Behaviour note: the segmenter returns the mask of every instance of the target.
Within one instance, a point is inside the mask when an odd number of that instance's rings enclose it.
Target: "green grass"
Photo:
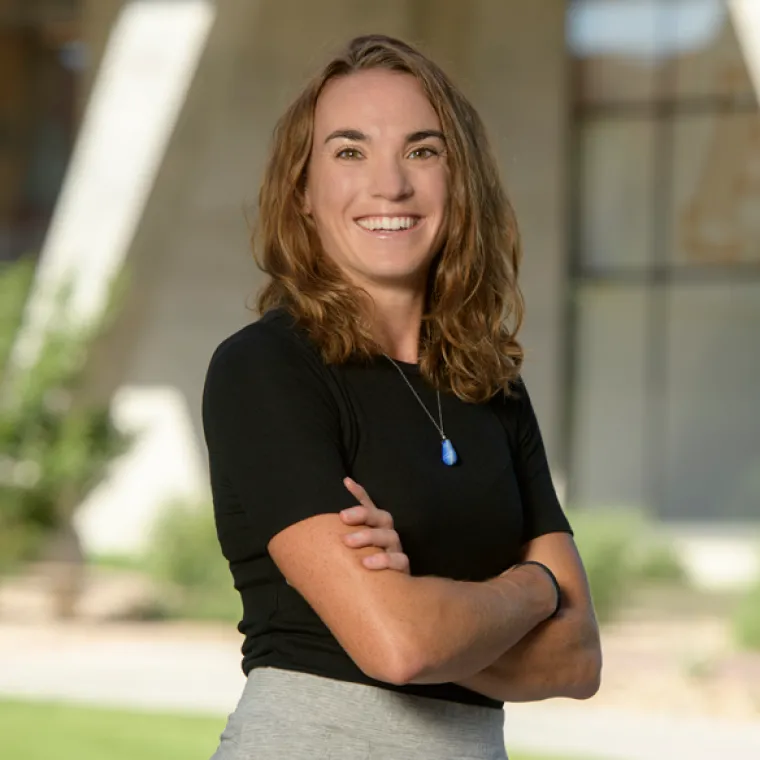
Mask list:
[[[208,760],[216,747],[226,719],[215,717],[146,713],[77,706],[68,704],[0,700],[0,758],[19,760]],[[511,760],[571,760],[562,758],[510,753]]]
[[[92,553],[87,558],[87,563],[92,566],[109,570],[117,570],[144,571],[145,561],[140,557],[129,554],[109,553]]]
[[[218,737],[224,726],[224,719],[181,715],[164,715],[75,706],[67,704],[29,703],[13,701],[0,701],[0,757],[16,760],[128,760],[208,760],[216,747]]]

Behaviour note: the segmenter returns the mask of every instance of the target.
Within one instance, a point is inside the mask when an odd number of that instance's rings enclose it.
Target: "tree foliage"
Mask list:
[[[32,361],[27,363],[11,362],[11,351],[19,328],[34,272],[33,262],[22,260],[0,269],[0,465],[0,570],[6,570],[36,556],[46,538],[70,522],[74,511],[85,497],[103,478],[111,462],[128,448],[132,438],[119,430],[112,420],[109,404],[86,399],[83,391],[88,356],[93,343],[105,330],[113,313],[118,291],[113,291],[110,306],[101,320],[88,326],[76,325],[67,317],[68,289],[64,287],[56,297],[53,316]]]

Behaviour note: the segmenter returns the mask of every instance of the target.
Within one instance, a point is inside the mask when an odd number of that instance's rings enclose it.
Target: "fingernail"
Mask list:
[[[341,515],[351,518],[352,517],[356,517],[357,513],[353,508],[350,508],[342,510]]]

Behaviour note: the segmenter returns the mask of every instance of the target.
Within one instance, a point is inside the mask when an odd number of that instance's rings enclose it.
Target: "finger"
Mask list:
[[[389,561],[389,569],[397,570],[398,571],[409,574],[410,572],[410,564],[408,556],[402,552],[392,552],[387,554]]]
[[[350,478],[346,477],[343,481],[344,485],[350,493],[356,497],[363,506],[376,508],[373,502],[363,487]]]
[[[369,569],[385,569],[389,563],[389,559],[386,553],[382,551],[372,555],[362,558],[362,564]]]
[[[384,549],[386,551],[398,552],[402,551],[400,539],[397,532],[393,530],[374,528],[359,531],[344,535],[344,541],[354,548],[358,548],[368,546],[373,546]]]
[[[363,515],[364,519],[363,522],[372,527],[393,528],[393,518],[391,514],[385,510],[381,510],[376,506],[363,487],[350,478],[344,478],[344,486],[359,500],[361,505],[368,511]],[[357,524],[355,521],[351,524]]]
[[[374,521],[374,527],[389,529],[394,529],[394,521],[392,515],[385,510],[377,508],[375,513],[369,517]]]
[[[342,510],[339,514],[344,523],[351,525],[365,525],[370,511],[367,507],[359,506],[361,505]]]
[[[386,552],[384,558],[383,569],[391,569],[406,573],[410,573],[410,566],[408,556],[402,552]]]
[[[340,512],[341,517],[345,524],[354,525],[366,525],[373,528],[378,528],[392,530],[394,529],[394,524],[392,516],[387,511],[378,509],[375,507],[370,507],[359,505],[358,506],[346,509]]]
[[[375,570],[386,569],[391,569],[406,573],[409,573],[410,569],[409,561],[407,555],[401,552],[382,552],[363,558],[363,565],[369,569]]]

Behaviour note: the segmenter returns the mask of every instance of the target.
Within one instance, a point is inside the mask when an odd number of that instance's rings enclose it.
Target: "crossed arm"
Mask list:
[[[561,696],[576,698],[591,697],[598,689],[601,665],[599,638],[585,575],[571,536],[553,532],[527,544],[524,558],[543,562],[552,568],[563,590],[563,610],[557,617],[547,620],[554,606],[554,590],[541,568],[522,568],[482,583],[459,582],[441,578],[413,577],[403,572],[369,572],[369,559],[383,552],[370,542],[359,548],[348,548],[345,536],[354,530],[341,522],[337,515],[325,514],[292,525],[271,540],[269,552],[287,579],[315,610],[359,667],[371,677],[393,683],[436,683],[452,681],[487,696],[504,701],[530,701]],[[363,500],[368,511],[377,508]]]
[[[552,533],[538,538],[527,545],[524,558],[542,562],[551,568],[557,577],[563,592],[562,608],[557,616],[538,625],[485,669],[457,683],[492,698],[509,702],[536,701],[553,697],[588,698],[596,693],[600,684],[602,661],[599,633],[584,569],[573,540],[567,533]]]

